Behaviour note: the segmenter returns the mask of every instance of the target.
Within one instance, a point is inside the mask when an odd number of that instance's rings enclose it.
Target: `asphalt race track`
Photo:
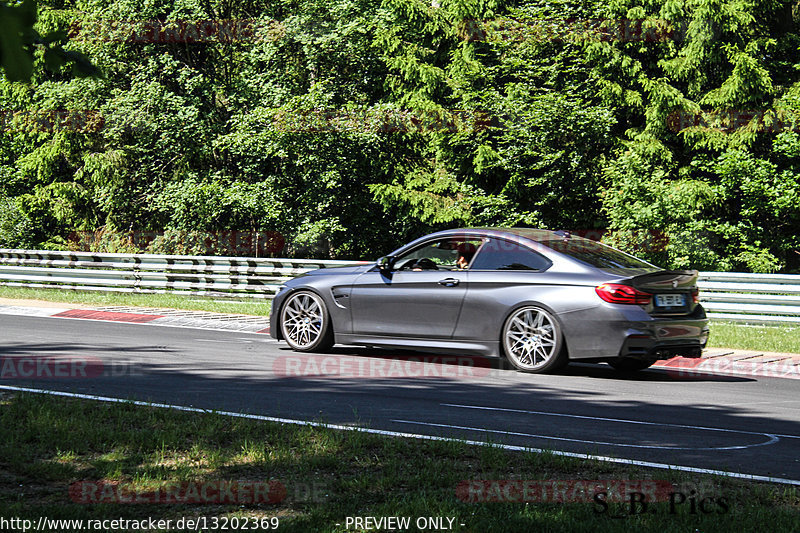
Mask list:
[[[572,365],[560,375],[528,375],[501,368],[497,361],[469,359],[341,347],[332,356],[296,354],[267,335],[82,320],[0,315],[1,385],[68,392],[343,425],[351,425],[395,432],[454,437],[541,449],[548,449],[777,478],[800,483],[800,383],[793,379],[702,375],[685,372],[650,370],[625,377],[605,365]]]

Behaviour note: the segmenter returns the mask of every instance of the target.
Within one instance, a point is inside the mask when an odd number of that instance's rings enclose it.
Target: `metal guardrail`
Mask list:
[[[722,272],[701,272],[698,281],[701,302],[710,318],[718,320],[741,321],[755,323],[800,323],[800,275],[780,274],[765,274]]]
[[[45,288],[141,293],[157,293],[178,292],[184,294],[219,297],[242,296],[253,298],[272,298],[282,283],[312,269],[367,263],[352,261],[159,255],[0,249],[0,285]],[[700,299],[712,319],[765,323],[772,322],[800,324],[800,275],[701,272],[699,277]]]
[[[359,264],[364,262],[325,260],[157,255],[153,254],[125,254],[55,251],[0,249],[0,285],[13,286],[135,293],[161,293],[174,292],[190,295],[221,297],[240,296],[255,298],[272,298],[282,283],[298,275],[314,269]]]

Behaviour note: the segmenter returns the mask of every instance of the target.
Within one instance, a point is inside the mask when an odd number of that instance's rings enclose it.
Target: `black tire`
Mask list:
[[[619,359],[609,360],[608,364],[618,371],[625,372],[636,372],[650,367],[655,362],[631,358],[617,358]]]
[[[323,299],[314,292],[302,290],[289,296],[281,309],[280,318],[280,324],[282,336],[293,350],[304,352],[326,352],[334,345],[334,335],[329,313]]]
[[[560,325],[550,312],[538,306],[529,305],[514,310],[505,321],[501,335],[501,346],[506,359],[514,368],[520,371],[530,373],[549,373],[562,369],[568,362],[568,356]]]

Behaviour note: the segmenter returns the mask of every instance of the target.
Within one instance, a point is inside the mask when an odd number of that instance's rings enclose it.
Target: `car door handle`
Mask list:
[[[447,278],[439,281],[437,282],[441,285],[449,287],[455,286],[459,284],[459,280],[454,278]]]

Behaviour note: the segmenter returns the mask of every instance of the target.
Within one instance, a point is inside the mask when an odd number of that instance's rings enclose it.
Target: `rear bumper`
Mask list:
[[[703,311],[702,318],[675,320],[656,320],[643,324],[638,324],[633,328],[629,329],[617,357],[638,359],[653,362],[672,358],[678,356],[690,358],[698,358],[702,356],[702,350],[706,345],[709,333],[708,321]]]
[[[705,342],[693,342],[667,343],[654,341],[646,342],[641,342],[646,339],[636,338],[627,339],[619,353],[619,358],[629,358],[653,362],[660,360],[670,359],[677,356],[688,358],[698,358],[702,356],[702,350],[705,346]]]
[[[699,357],[707,342],[709,328],[704,309],[698,304],[690,315],[674,317],[658,317],[647,314],[639,305],[604,304],[564,316],[565,336],[571,360],[603,361],[620,358],[631,358],[652,361],[668,359],[677,355],[687,357]]]

